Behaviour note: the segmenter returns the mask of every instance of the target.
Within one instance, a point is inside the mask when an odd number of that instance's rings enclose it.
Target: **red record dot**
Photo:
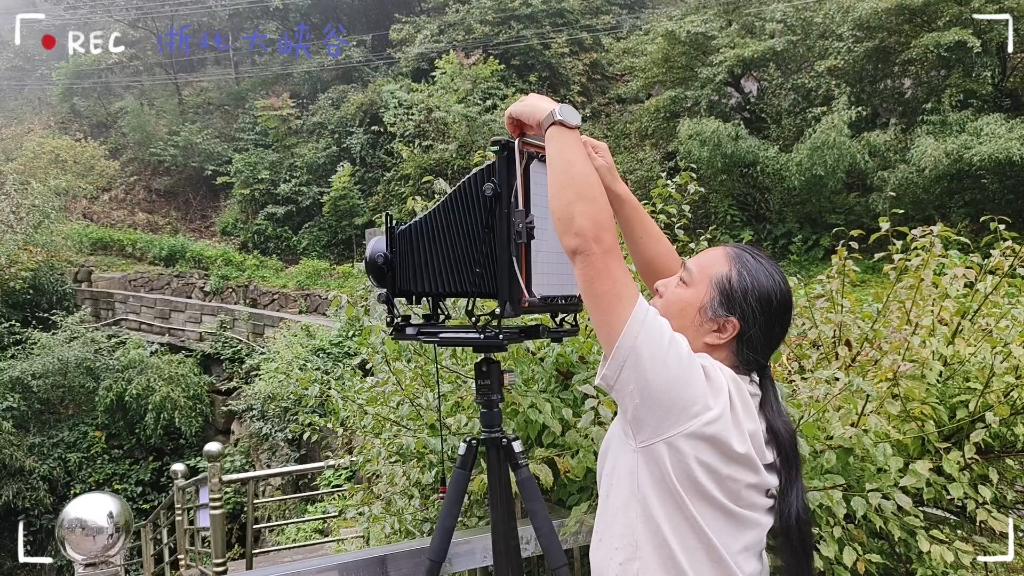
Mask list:
[[[47,34],[42,37],[42,46],[48,51],[53,49],[56,45],[57,41],[55,37],[49,34]]]

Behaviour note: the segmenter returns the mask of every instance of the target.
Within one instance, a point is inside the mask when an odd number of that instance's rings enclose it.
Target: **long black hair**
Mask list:
[[[807,503],[796,431],[784,407],[771,371],[770,359],[786,337],[792,320],[793,295],[784,272],[766,253],[750,245],[727,244],[732,272],[720,275],[715,281],[706,311],[708,318],[735,318],[741,326],[735,340],[736,371],[741,374],[756,374],[761,392],[760,410],[764,419],[768,440],[775,451],[779,483],[773,539],[784,565],[786,576],[814,576],[813,559],[814,546],[811,515]]]

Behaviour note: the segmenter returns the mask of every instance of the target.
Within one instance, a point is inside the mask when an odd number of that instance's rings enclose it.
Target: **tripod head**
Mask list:
[[[480,407],[480,416],[482,437],[502,433],[503,418],[501,406],[504,400],[504,387],[514,383],[514,372],[503,370],[501,363],[490,354],[484,354],[484,356],[474,364],[475,384],[475,401]]]

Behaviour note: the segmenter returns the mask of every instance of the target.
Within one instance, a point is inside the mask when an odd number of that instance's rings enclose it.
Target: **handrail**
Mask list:
[[[224,447],[220,442],[210,442],[203,448],[203,456],[207,464],[206,471],[188,480],[188,467],[180,463],[172,466],[171,473],[174,483],[171,493],[141,526],[144,543],[142,547],[144,576],[170,576],[196,570],[200,573],[222,575],[227,573],[227,531],[224,499],[226,485],[243,485],[247,487],[245,551],[246,569],[252,569],[254,556],[285,550],[365,537],[363,530],[335,537],[256,549],[253,530],[270,530],[286,526],[336,519],[340,512],[256,523],[254,510],[259,505],[321,497],[345,491],[348,487],[334,488],[256,499],[256,486],[261,481],[297,475],[318,473],[339,468],[345,468],[360,460],[356,456],[320,462],[232,474],[222,474]],[[188,490],[200,485],[208,486],[207,502],[196,502]],[[198,527],[200,508],[206,508],[209,524]],[[164,568],[163,574],[157,574],[157,568]],[[210,547],[204,546],[207,537]],[[176,569],[170,565],[176,560]]]
[[[180,484],[179,489],[184,490],[198,485],[202,483],[208,479],[208,474],[204,472],[192,478],[185,481]]]
[[[262,480],[276,478],[293,475],[323,471],[327,469],[339,467],[348,467],[352,459],[347,458],[338,460],[329,460],[322,462],[300,465],[296,465],[279,468],[246,472],[233,474],[229,474],[222,476],[222,482],[226,484],[232,484],[246,482],[250,480]]]
[[[143,523],[143,524],[147,523],[151,524],[156,522],[157,518],[159,515],[160,511],[169,509],[173,508],[173,495],[171,492],[165,499]]]
[[[313,496],[321,496],[339,493],[350,490],[348,486],[344,487],[307,492],[306,492],[281,496],[271,497],[253,500],[253,505],[260,505],[268,503],[285,501]]]

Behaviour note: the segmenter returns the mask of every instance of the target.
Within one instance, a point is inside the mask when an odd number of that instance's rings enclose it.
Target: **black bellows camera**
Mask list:
[[[579,333],[576,316],[583,308],[572,267],[556,235],[547,202],[547,177],[543,139],[526,137],[515,140],[496,138],[489,145],[496,158],[475,169],[430,210],[407,223],[393,222],[390,214],[385,215],[384,235],[372,239],[367,246],[366,271],[372,283],[383,290],[377,300],[388,308],[388,323],[394,339],[413,340],[452,346],[470,346],[482,349],[503,349],[506,344],[547,337],[556,340]],[[447,324],[452,318],[445,305],[447,299],[467,299],[466,315],[470,325],[461,326]],[[415,305],[429,304],[430,311],[422,315],[422,322],[414,323],[411,315],[399,313],[397,298]],[[503,321],[533,314],[547,314],[553,324],[509,325]],[[478,299],[497,302],[487,313],[477,312]]]

